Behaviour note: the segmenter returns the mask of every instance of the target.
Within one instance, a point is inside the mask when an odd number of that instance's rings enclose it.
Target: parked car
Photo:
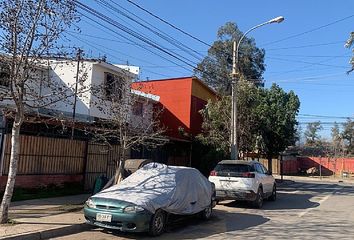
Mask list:
[[[273,201],[276,201],[276,183],[274,178],[261,163],[254,161],[228,160],[223,160],[217,164],[213,171],[210,172],[209,180],[215,184],[216,196],[217,201],[224,200],[237,200],[248,201],[252,203],[254,207],[261,208],[263,204],[263,199],[267,198]]]
[[[169,214],[188,215],[199,214],[200,217],[207,219],[211,218],[212,209],[215,205],[215,186],[197,170],[193,168],[185,167],[169,166],[157,163],[149,163],[138,170],[122,181],[121,183],[106,189],[88,199],[85,204],[84,213],[87,223],[105,228],[116,229],[129,232],[149,232],[150,235],[155,236],[160,235],[164,231]]]

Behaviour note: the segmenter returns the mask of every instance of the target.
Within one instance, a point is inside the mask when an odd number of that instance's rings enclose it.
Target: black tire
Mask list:
[[[200,213],[200,218],[204,220],[209,220],[211,218],[212,210],[212,206],[210,205],[201,212]]]
[[[257,193],[256,199],[252,202],[253,207],[258,208],[258,209],[262,208],[263,204],[263,191],[261,187],[259,187]]]
[[[149,231],[149,235],[152,236],[158,236],[162,234],[164,232],[166,223],[166,213],[162,210],[160,209],[155,212],[150,221]]]
[[[270,201],[276,201],[277,195],[276,183],[275,185],[274,183],[272,193],[270,197],[269,198]]]

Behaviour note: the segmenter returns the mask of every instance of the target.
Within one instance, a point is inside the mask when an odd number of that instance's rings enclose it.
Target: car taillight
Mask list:
[[[210,176],[217,176],[217,172],[214,170],[210,172]]]
[[[242,177],[249,178],[255,178],[255,174],[250,172],[246,172],[242,174]]]

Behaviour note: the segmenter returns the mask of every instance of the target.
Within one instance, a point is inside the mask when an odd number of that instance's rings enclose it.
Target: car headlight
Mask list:
[[[144,211],[144,208],[143,208],[139,206],[128,206],[124,208],[123,212],[128,213],[135,213],[139,212]]]
[[[85,203],[89,208],[96,208],[96,206],[94,202],[90,197]]]

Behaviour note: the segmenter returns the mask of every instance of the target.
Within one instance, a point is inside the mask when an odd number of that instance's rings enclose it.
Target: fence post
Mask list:
[[[83,187],[85,190],[86,180],[86,174],[87,168],[88,156],[88,152],[89,142],[87,139],[85,142],[84,154],[83,165]]]
[[[280,154],[280,170],[281,178],[281,182],[283,182],[283,154]]]

